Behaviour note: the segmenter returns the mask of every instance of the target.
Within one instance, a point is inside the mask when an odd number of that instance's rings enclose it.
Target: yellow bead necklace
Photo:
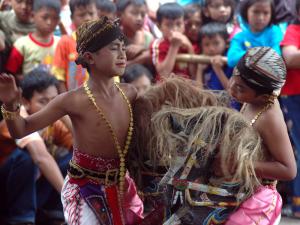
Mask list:
[[[121,198],[122,200],[123,198],[124,191],[125,177],[126,171],[125,158],[129,148],[131,142],[133,130],[133,119],[132,108],[130,103],[127,97],[124,93],[123,91],[117,83],[113,83],[117,88],[126,102],[127,103],[130,116],[130,120],[129,125],[127,136],[124,148],[122,151],[120,144],[111,124],[108,120],[103,112],[103,111],[96,103],[96,102],[95,98],[90,89],[86,81],[84,84],[84,89],[90,101],[92,102],[101,118],[104,120],[112,136],[114,142],[115,148],[116,148],[119,155],[120,161],[119,185],[119,190]]]

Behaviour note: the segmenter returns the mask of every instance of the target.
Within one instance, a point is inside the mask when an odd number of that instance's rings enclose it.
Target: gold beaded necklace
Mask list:
[[[274,103],[273,101],[271,102],[270,102],[263,107],[262,110],[259,111],[250,122],[250,124],[249,122],[250,126],[254,126],[253,125],[261,115],[261,114],[269,109]],[[245,110],[247,105],[246,102],[242,107],[242,109],[240,111],[242,114]]]
[[[111,124],[104,114],[102,109],[97,105],[95,98],[90,89],[86,81],[84,84],[84,89],[90,101],[92,102],[101,118],[104,120],[112,136],[114,143],[115,146],[119,155],[120,161],[119,185],[119,191],[121,196],[121,200],[123,198],[124,190],[125,176],[126,172],[125,159],[127,153],[131,142],[133,130],[133,117],[131,104],[126,96],[123,91],[117,83],[113,83],[117,88],[126,102],[127,103],[130,116],[130,120],[129,125],[127,136],[124,148],[122,151],[120,144]]]

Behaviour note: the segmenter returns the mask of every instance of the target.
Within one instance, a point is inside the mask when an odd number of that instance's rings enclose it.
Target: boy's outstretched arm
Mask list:
[[[5,119],[10,132],[13,138],[21,138],[33,132],[41,129],[45,127],[59,119],[66,114],[63,108],[64,104],[63,102],[64,94],[57,97],[52,101],[43,109],[36,113],[26,118],[21,117],[19,113],[19,105],[21,97],[21,91],[17,88],[16,84],[15,79],[12,75],[2,74],[0,76],[0,101],[3,102],[1,109],[4,119]],[[9,115],[8,117],[5,115]]]

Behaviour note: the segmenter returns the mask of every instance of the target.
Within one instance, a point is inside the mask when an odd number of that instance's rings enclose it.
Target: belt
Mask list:
[[[72,178],[76,179],[87,178],[94,180],[98,182],[107,186],[116,185],[118,182],[119,173],[119,169],[111,169],[104,171],[106,172],[101,172],[88,169],[82,167],[70,160],[69,165],[68,171],[68,175]]]

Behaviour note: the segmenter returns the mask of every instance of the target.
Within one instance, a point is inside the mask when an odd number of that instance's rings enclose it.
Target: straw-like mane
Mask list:
[[[203,107],[188,109],[178,109],[170,107],[166,107],[155,114],[152,120],[153,128],[153,137],[156,141],[154,149],[155,149],[159,157],[172,168],[172,161],[179,156],[188,155],[194,150],[200,149],[201,153],[201,159],[200,166],[205,167],[204,170],[213,172],[212,174],[222,171],[222,176],[217,176],[217,183],[221,183],[227,181],[237,181],[240,185],[240,192],[246,193],[245,197],[251,195],[255,189],[260,184],[255,174],[253,162],[263,159],[263,154],[261,146],[261,139],[258,134],[243,117],[240,113],[225,107]],[[176,126],[182,128],[181,132],[178,130],[174,132],[174,127],[170,123],[170,116],[177,122]],[[211,157],[218,162],[212,165],[210,161]],[[204,174],[199,174],[200,178]],[[220,168],[214,168],[215,165]]]

